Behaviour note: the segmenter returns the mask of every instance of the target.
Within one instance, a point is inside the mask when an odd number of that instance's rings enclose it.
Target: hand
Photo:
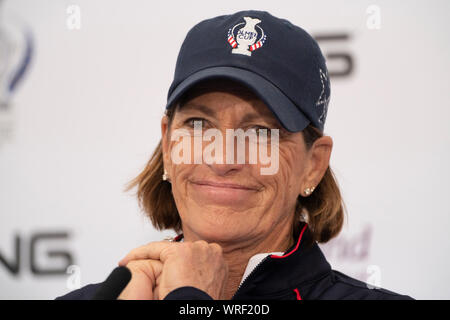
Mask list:
[[[214,299],[222,299],[226,282],[228,277],[228,267],[222,255],[222,249],[218,244],[214,243],[209,244],[205,241],[202,240],[193,242],[185,242],[181,243],[164,241],[151,243],[133,250],[123,259],[119,263],[119,265],[127,265],[134,261],[151,261],[150,263],[141,265],[144,269],[151,266],[154,261],[159,261],[162,265],[162,270],[156,277],[156,286],[152,286],[152,297],[156,293],[156,298],[163,299],[170,292],[177,288],[185,286],[190,286],[195,287],[206,292]],[[143,269],[138,269],[138,273],[142,273]],[[139,286],[139,291],[143,288]]]
[[[157,282],[157,279],[161,273],[162,269],[162,263],[157,260],[133,260],[126,264],[126,266],[131,272],[132,276],[130,281],[118,297],[121,300],[152,300],[157,299],[158,292],[153,291]]]

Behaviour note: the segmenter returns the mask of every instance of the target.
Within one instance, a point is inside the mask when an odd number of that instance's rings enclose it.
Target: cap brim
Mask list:
[[[259,75],[247,70],[234,67],[213,67],[201,70],[191,75],[179,84],[172,93],[168,99],[166,108],[170,108],[174,102],[178,100],[186,91],[199,82],[204,80],[218,78],[227,78],[240,83],[248,87],[265,103],[285,129],[291,132],[295,132],[302,131],[311,122],[294,103],[279,89],[269,81]]]

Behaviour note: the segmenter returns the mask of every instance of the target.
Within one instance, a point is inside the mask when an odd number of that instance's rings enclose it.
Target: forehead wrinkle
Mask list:
[[[201,104],[190,102],[188,102],[181,107],[180,107],[179,111],[180,113],[184,113],[192,111],[199,111],[209,116],[214,117],[216,116],[216,112],[213,108],[209,108],[208,106]]]
[[[274,119],[268,115],[261,115],[257,113],[248,113],[241,118],[241,122],[243,123],[247,123],[255,121],[263,121],[271,125],[275,125],[277,124],[276,119]]]

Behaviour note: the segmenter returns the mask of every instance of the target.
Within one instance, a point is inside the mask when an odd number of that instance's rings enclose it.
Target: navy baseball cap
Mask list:
[[[172,107],[179,98],[197,83],[205,80],[217,78],[227,78],[247,86],[267,105],[285,129],[291,132],[302,131],[310,123],[323,132],[330,96],[330,81],[324,57],[317,43],[306,31],[284,19],[277,18],[267,12],[250,10],[204,20],[193,27],[188,33],[181,47],[177,60],[173,82],[169,88],[166,109]]]

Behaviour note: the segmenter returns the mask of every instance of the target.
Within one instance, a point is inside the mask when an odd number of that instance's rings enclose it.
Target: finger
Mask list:
[[[156,286],[159,286],[161,281],[162,276],[161,278],[159,275],[156,279],[156,283],[155,281]]]
[[[154,281],[155,285],[160,276],[162,272],[163,268],[163,264],[158,260],[155,260],[147,259],[145,260],[139,260],[140,263],[141,261],[144,265],[148,266],[142,270],[147,273],[147,276],[151,276]]]
[[[158,285],[154,288],[153,293],[153,300],[159,300],[159,287]]]
[[[146,299],[153,299],[153,290],[155,287],[156,279],[160,276],[162,271],[163,265],[159,260],[133,260],[128,263],[127,267],[131,272],[132,276],[130,281],[122,292],[119,296],[119,299],[131,299],[135,300]]]
[[[141,260],[148,259],[159,260],[159,252],[165,247],[171,243],[167,241],[160,241],[158,242],[153,242],[139,247],[132,250],[123,258],[119,262],[119,266],[127,265],[130,261],[135,260]]]
[[[140,260],[147,259],[160,260],[161,251],[170,246],[178,245],[178,243],[166,241],[161,241],[157,242],[153,242],[134,249],[127,254],[124,258],[119,261],[119,266],[125,266],[129,262],[133,260]]]
[[[145,260],[133,260],[129,262],[126,266],[132,273],[132,277],[131,281],[133,281],[135,276],[141,275],[145,275],[146,278],[150,279],[153,286],[155,286],[158,279],[162,273],[163,265],[159,260],[152,260],[149,259]]]

